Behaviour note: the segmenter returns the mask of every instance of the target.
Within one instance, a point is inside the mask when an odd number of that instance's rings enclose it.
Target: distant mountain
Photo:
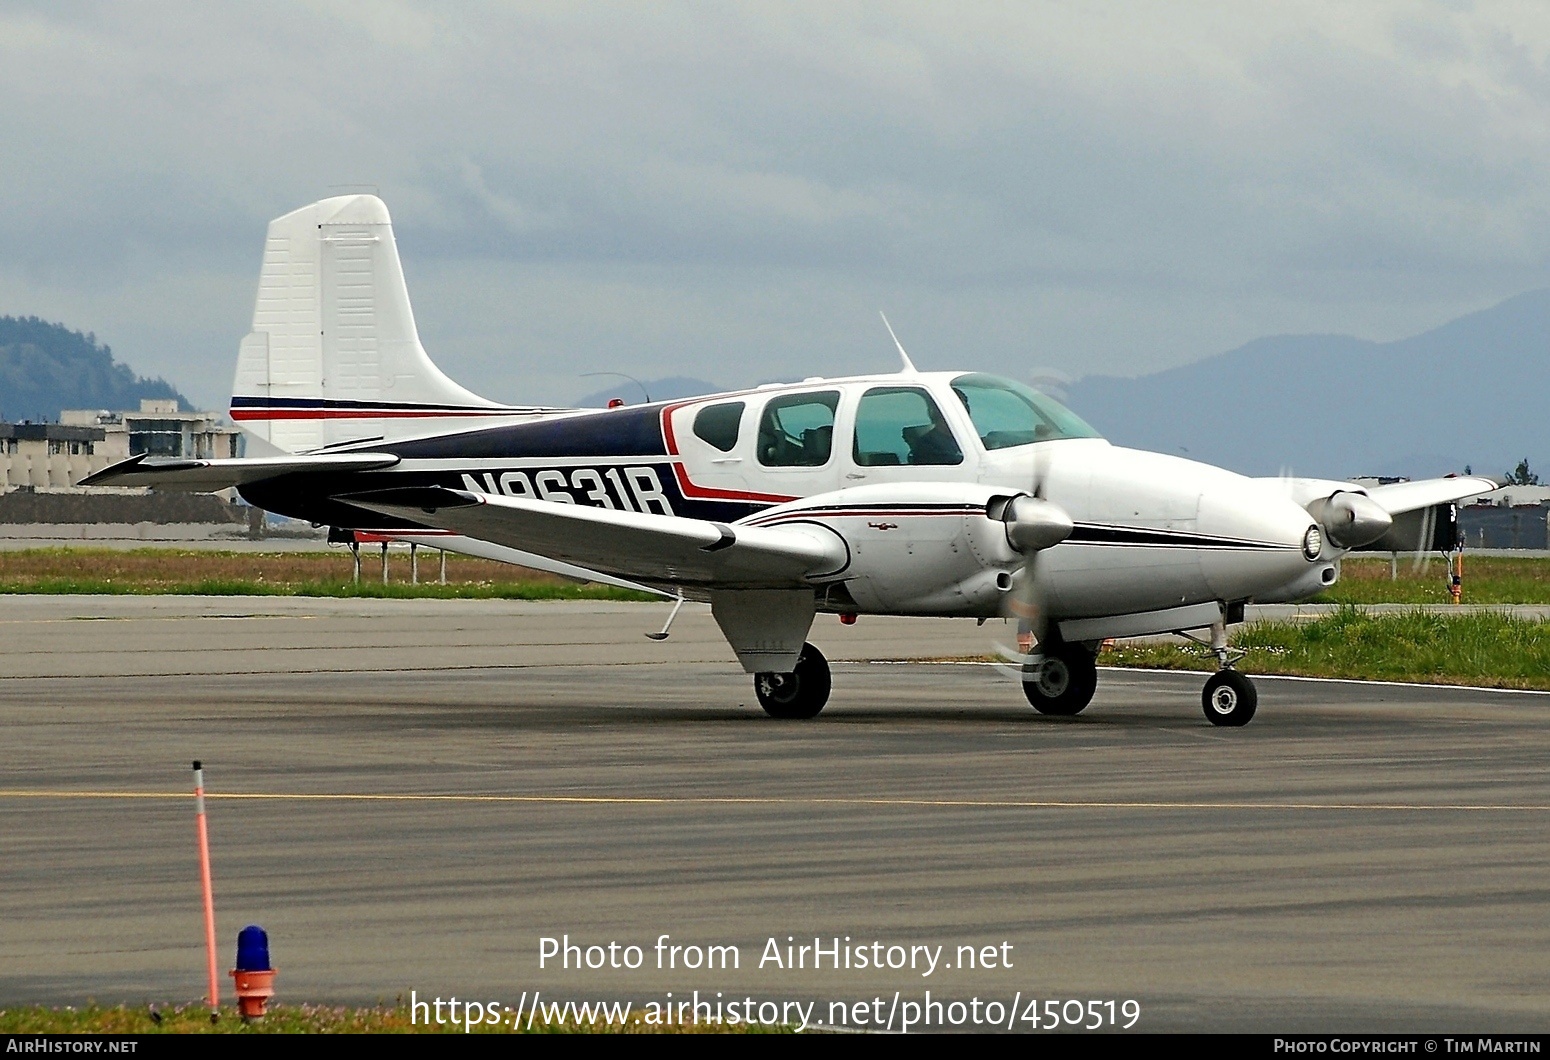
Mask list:
[[[687,377],[670,377],[654,380],[643,380],[644,392],[641,385],[625,378],[606,389],[597,391],[577,399],[576,408],[606,407],[609,401],[615,398],[622,399],[629,405],[645,403],[647,394],[651,401],[658,401],[692,397],[721,392],[724,388],[708,381]]]
[[[115,410],[138,409],[141,398],[176,398],[183,409],[191,409],[189,402],[165,380],[137,377],[129,367],[113,360],[111,348],[97,343],[94,334],[85,334],[33,317],[0,316],[0,420],[56,421],[63,408],[91,408]]]
[[[1116,444],[1179,454],[1253,475],[1276,475],[1284,469],[1311,476],[1434,475],[1471,467],[1477,473],[1502,474],[1526,456],[1534,467],[1550,466],[1550,290],[1531,291],[1410,338],[1382,344],[1334,334],[1260,338],[1235,350],[1182,367],[1138,378],[1086,377],[1066,389],[1069,405]]]

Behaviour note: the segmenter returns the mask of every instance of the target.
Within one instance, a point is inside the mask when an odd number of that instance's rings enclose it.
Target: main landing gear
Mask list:
[[[1257,690],[1251,679],[1231,668],[1236,659],[1231,657],[1227,644],[1225,623],[1213,625],[1211,649],[1217,658],[1219,669],[1206,683],[1202,695],[1203,711],[1213,725],[1232,727],[1240,727],[1247,724],[1254,716],[1257,706]]]
[[[820,713],[826,703],[831,691],[831,674],[827,661],[820,651],[810,643],[805,643],[801,651],[794,671],[789,673],[762,672],[755,675],[754,688],[760,705],[771,717],[783,719],[810,719]]]
[[[1090,702],[1096,690],[1097,676],[1094,654],[1080,643],[1067,643],[1052,632],[1041,649],[1042,659],[1024,664],[1022,687],[1028,702],[1039,712],[1046,715],[1073,716],[1080,713]]]

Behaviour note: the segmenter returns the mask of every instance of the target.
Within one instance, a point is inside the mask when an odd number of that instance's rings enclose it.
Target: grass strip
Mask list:
[[[606,585],[528,581],[511,581],[465,584],[395,584],[336,582],[271,583],[228,579],[150,583],[84,578],[42,578],[30,580],[0,581],[0,594],[271,596],[403,599],[473,599],[564,600],[661,601],[661,597]]]
[[[439,555],[430,549],[421,552],[420,585],[410,586],[410,563],[405,549],[389,550],[389,581],[383,585],[380,552],[362,550],[362,583],[354,585],[350,553],[342,549],[272,553],[154,548],[119,550],[83,546],[0,551],[0,593],[272,595],[399,598],[435,597],[462,598],[656,600],[605,586],[581,585],[548,574],[483,559],[448,554],[446,587],[439,585]],[[1402,560],[1392,581],[1387,557],[1347,557],[1341,564],[1341,580],[1314,600],[1329,603],[1449,603],[1448,572],[1440,559]],[[1550,558],[1472,557],[1465,553],[1464,602],[1550,604]]]
[[[549,574],[498,562],[448,554],[446,584],[439,583],[439,556],[434,552],[421,553],[418,584],[412,584],[409,558],[403,550],[389,551],[389,579],[383,583],[380,554],[364,554],[360,584],[353,581],[351,556],[345,551],[258,553],[145,548],[132,550],[52,548],[0,552],[0,594],[300,596],[387,598],[489,598],[535,600],[583,599],[629,601],[660,600],[655,596],[604,585],[578,583]]]
[[[267,1034],[323,1033],[464,1034],[462,1025],[413,1022],[406,1004],[358,1007],[305,1004],[271,1004],[264,1019],[245,1024],[232,1006],[223,1006],[218,1020],[212,1024],[208,1008],[201,1004],[170,1006],[102,1006],[90,1004],[80,1007],[16,1006],[0,1009],[0,1034]],[[633,1020],[644,1012],[639,1006],[625,1024],[584,1023],[571,1019],[548,1023],[535,1019],[529,1028],[484,1024],[475,1026],[470,1033],[579,1033],[632,1034],[649,1033],[789,1033],[791,1028],[780,1026],[650,1024]]]
[[[1340,581],[1315,598],[1314,602],[1367,604],[1382,603],[1419,604],[1444,604],[1452,602],[1448,588],[1450,571],[1440,557],[1428,557],[1419,564],[1409,558],[1401,558],[1393,568],[1394,579],[1388,557],[1347,557],[1340,562]],[[1550,603],[1550,558],[1475,557],[1466,552],[1464,557],[1463,596],[1464,603],[1494,604],[1503,603],[1534,604]]]
[[[1273,674],[1550,690],[1550,622],[1519,618],[1508,614],[1481,612],[1454,615],[1420,612],[1372,615],[1352,605],[1307,621],[1254,623],[1238,628],[1231,644],[1248,652],[1237,668],[1248,674]],[[1216,668],[1214,656],[1171,643],[1132,642],[1119,644],[1099,658],[1103,664],[1144,668],[1212,671]]]

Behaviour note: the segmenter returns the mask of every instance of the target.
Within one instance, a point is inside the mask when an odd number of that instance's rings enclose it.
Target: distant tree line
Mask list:
[[[1540,484],[1540,479],[1537,473],[1531,471],[1528,460],[1526,456],[1517,466],[1515,470],[1507,472],[1504,477],[1507,485],[1521,485],[1536,486]]]
[[[191,410],[189,401],[164,379],[139,377],[127,366],[114,361],[110,346],[99,345],[94,334],[71,330],[62,325],[35,317],[0,316],[0,420],[56,421],[64,408],[138,409],[141,398],[176,399],[182,409]]]

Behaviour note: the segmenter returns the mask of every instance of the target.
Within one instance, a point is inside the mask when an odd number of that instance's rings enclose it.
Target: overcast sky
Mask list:
[[[41,315],[96,334],[140,373],[166,376],[200,404],[224,406],[239,338],[248,330],[266,221],[347,185],[374,185],[390,206],[425,346],[451,376],[494,399],[562,402],[599,388],[584,372],[698,376],[726,384],[892,368],[896,361],[875,312],[884,307],[920,367],[1133,375],[1206,356],[1266,334],[1315,331],[1397,339],[1550,280],[1550,6],[1540,2],[1186,3],[566,3],[7,3],[0,16],[0,313]]]

